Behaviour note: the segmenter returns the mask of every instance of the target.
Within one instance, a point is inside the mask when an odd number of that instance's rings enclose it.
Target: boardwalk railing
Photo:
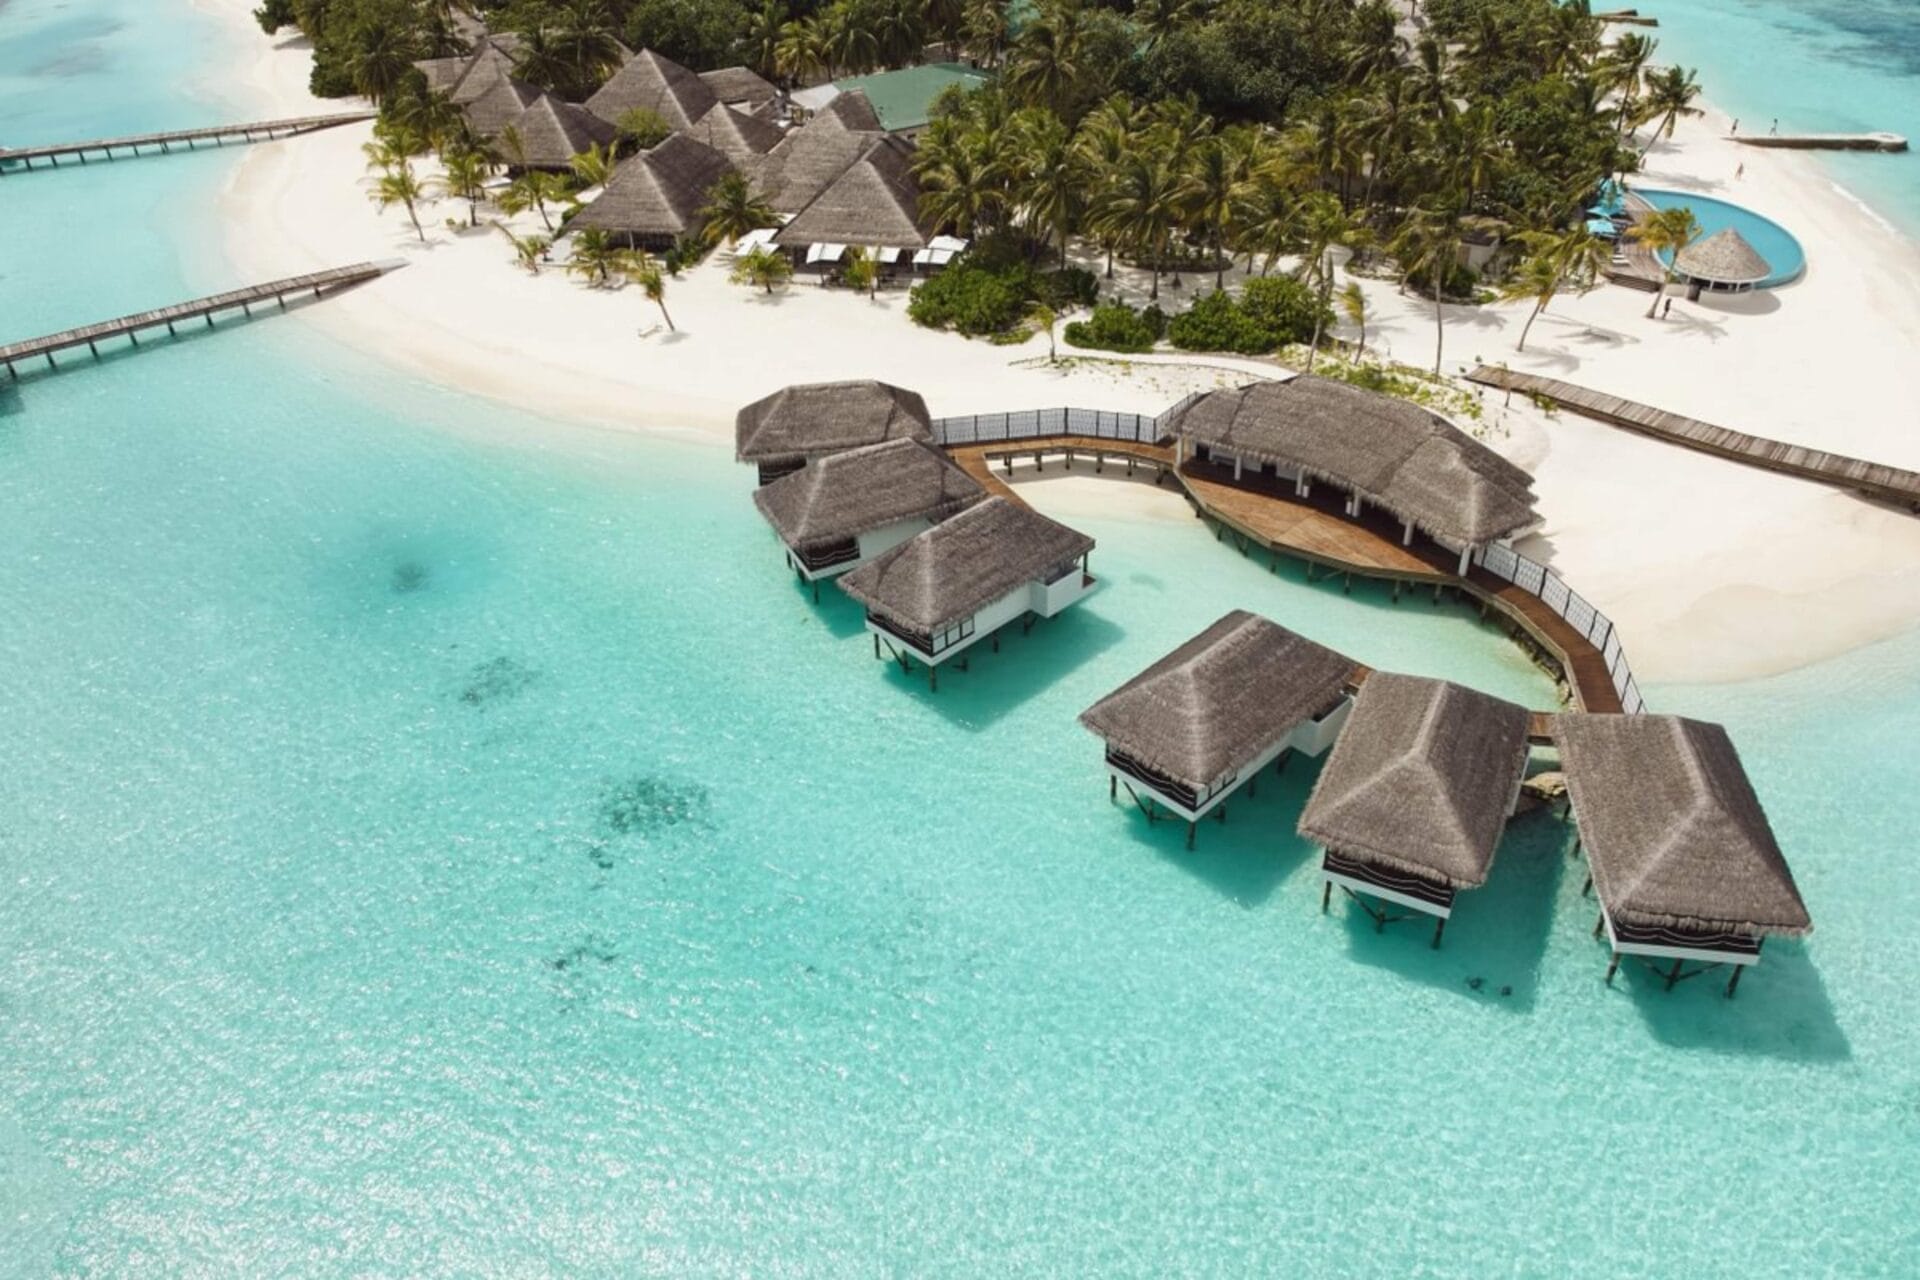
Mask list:
[[[1606,660],[1609,674],[1626,714],[1640,714],[1646,708],[1613,622],[1576,592],[1552,569],[1507,547],[1494,544],[1477,551],[1472,561],[1489,573],[1513,584],[1537,597],[1598,649]]]
[[[1152,417],[1134,413],[1065,407],[947,417],[934,420],[931,426],[935,442],[946,447],[1069,436],[1155,444],[1167,439],[1171,418],[1198,398],[1201,393],[1192,393],[1161,414]]]
[[[142,146],[168,152],[177,145],[194,150],[196,142],[210,142],[218,146],[232,140],[247,142],[275,139],[375,119],[377,112],[358,111],[205,127],[17,148],[0,148],[0,173],[6,172],[8,166],[16,163],[25,169],[31,169],[34,161],[44,159],[57,168],[62,157],[76,158],[85,165],[87,153],[96,152],[111,160],[116,149],[138,155]]]

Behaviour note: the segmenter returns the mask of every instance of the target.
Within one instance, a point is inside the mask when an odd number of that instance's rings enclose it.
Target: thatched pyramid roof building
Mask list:
[[[616,136],[615,128],[580,107],[567,103],[548,93],[541,93],[511,125],[518,139],[518,153],[507,157],[510,163],[528,168],[567,169],[574,156],[595,147],[609,145]]]
[[[924,248],[932,234],[921,225],[918,212],[918,187],[911,173],[910,145],[883,135],[867,146],[863,153],[775,235],[774,242],[782,246],[837,244]]]
[[[904,521],[919,519],[937,522],[984,499],[985,490],[939,450],[917,439],[902,438],[830,455],[755,491],[755,503],[788,547],[804,552]]]
[[[657,113],[671,130],[688,130],[696,121],[720,101],[711,87],[694,72],[650,50],[641,50],[622,66],[585,104],[587,109],[608,123],[615,124],[628,112],[640,108]]]
[[[768,463],[799,461],[898,438],[931,440],[930,417],[924,400],[918,393],[872,379],[790,386],[740,409],[736,421],[736,454],[738,461]]]
[[[1748,285],[1761,283],[1772,275],[1772,267],[1735,228],[1728,227],[1683,248],[1676,254],[1674,264],[1676,271],[1692,279],[1727,285]]]
[[[695,230],[712,186],[732,168],[724,155],[684,134],[674,134],[651,149],[619,164],[600,196],[568,222],[569,229],[596,228],[641,241],[669,241]]]

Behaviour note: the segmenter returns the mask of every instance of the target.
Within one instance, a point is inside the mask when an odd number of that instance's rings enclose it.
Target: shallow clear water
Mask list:
[[[796,589],[724,451],[547,424],[385,374],[275,318],[0,392],[0,870],[0,1275],[1409,1274],[1913,1274],[1920,1119],[1918,892],[1906,867],[1920,800],[1903,782],[1920,728],[1920,636],[1761,685],[1647,691],[1655,706],[1725,719],[1742,745],[1819,925],[1810,942],[1774,947],[1731,1004],[1703,979],[1667,997],[1635,977],[1609,991],[1563,828],[1533,817],[1517,824],[1489,888],[1464,900],[1444,949],[1319,908],[1308,852],[1288,834],[1313,772],[1301,767],[1202,833],[1198,850],[1106,803],[1097,744],[1072,723],[1078,709],[1228,607],[1255,607],[1372,663],[1442,673],[1537,703],[1547,691],[1505,643],[1461,611],[1307,586],[1217,545],[1197,526],[1090,522],[1102,592],[928,692],[873,661],[854,610]],[[191,215],[232,157],[117,165],[92,202],[96,170],[4,181],[6,335],[88,318],[194,279],[217,231]],[[166,209],[162,226],[108,243],[124,207]]]
[[[1761,287],[1772,287],[1789,282],[1800,274],[1805,265],[1804,252],[1796,238],[1779,224],[1739,205],[1693,193],[1657,190],[1636,187],[1634,192],[1658,209],[1685,207],[1692,211],[1702,240],[1726,229],[1734,229],[1759,253],[1772,271]],[[1670,263],[1673,255],[1666,253],[1661,256]]]

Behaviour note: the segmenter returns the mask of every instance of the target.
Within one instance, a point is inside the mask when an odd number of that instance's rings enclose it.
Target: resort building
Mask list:
[[[1178,462],[1207,465],[1237,483],[1290,490],[1296,498],[1309,499],[1316,482],[1343,490],[1345,515],[1359,519],[1369,504],[1390,513],[1402,526],[1402,544],[1412,545],[1421,533],[1458,555],[1459,574],[1465,575],[1475,549],[1512,537],[1538,522],[1529,475],[1440,417],[1413,403],[1325,378],[1307,375],[1206,394],[1179,412],[1170,424]]]
[[[1233,610],[1083,712],[1079,721],[1104,741],[1111,800],[1122,786],[1151,822],[1162,808],[1187,822],[1190,847],[1196,821],[1215,811],[1224,821],[1226,800],[1243,786],[1253,786],[1268,763],[1282,769],[1293,751],[1318,756],[1332,743],[1349,711],[1348,688],[1356,670],[1354,661],[1253,613]]]
[[[1689,287],[1689,296],[1696,299],[1703,289],[1721,291],[1749,291],[1772,277],[1773,268],[1736,228],[1727,227],[1678,250],[1674,258],[1673,270],[1685,279]]]
[[[780,128],[765,118],[744,113],[742,109],[722,104],[707,112],[685,135],[713,148],[744,171],[758,163],[759,158],[773,151],[785,136]]]
[[[1802,936],[1812,930],[1809,914],[1736,750],[1722,726],[1678,717],[1566,713],[1553,722],[1573,814],[1601,908],[1594,935],[1605,933],[1613,952],[1606,979],[1610,983],[1624,955],[1643,957],[1671,986],[1721,963],[1734,967],[1725,993],[1733,995],[1745,967],[1757,962],[1766,935]]]
[[[857,93],[863,97],[874,118],[875,124],[852,127],[877,127],[889,133],[915,137],[929,125],[933,105],[942,93],[955,86],[970,92],[988,83],[989,74],[959,62],[925,64],[834,81],[832,88],[836,91],[820,108],[830,110],[844,98]]]
[[[764,195],[777,213],[796,214],[802,211],[884,135],[876,130],[851,130],[837,118],[823,115],[788,133],[773,149],[742,169],[757,189]]]
[[[542,96],[541,91],[528,84],[502,76],[492,80],[490,87],[463,105],[462,110],[470,129],[477,136],[491,140],[499,139],[508,127],[516,125],[527,109]]]
[[[511,56],[488,42],[468,58],[466,67],[459,77],[446,91],[454,106],[464,108],[500,83],[513,79],[514,65]]]
[[[911,144],[883,136],[870,143],[859,157],[777,232],[772,242],[806,264],[839,262],[849,246],[861,246],[883,264],[909,259],[931,243],[918,215],[918,188],[911,171]]]
[[[765,485],[818,459],[847,450],[903,438],[932,442],[931,419],[920,394],[871,379],[790,386],[740,409],[736,417],[736,460],[757,464],[760,484]]]
[[[700,79],[707,84],[721,104],[748,115],[772,115],[777,109],[780,95],[777,87],[746,66],[734,66],[699,73]]]
[[[644,49],[632,57],[585,102],[585,108],[604,121],[617,126],[626,113],[642,109],[657,114],[670,130],[686,131],[721,101],[711,86],[694,72],[652,51]]]
[[[1516,808],[1528,758],[1529,711],[1515,704],[1445,681],[1377,671],[1368,676],[1297,825],[1299,834],[1323,847],[1323,912],[1336,885],[1369,915],[1377,928],[1408,916],[1392,914],[1394,905],[1437,917],[1432,945],[1438,947],[1458,891],[1484,885],[1509,818]]]
[[[900,438],[831,455],[756,490],[753,501],[787,548],[787,562],[803,580],[813,583],[817,599],[818,581],[850,571],[986,497],[983,488],[936,448],[915,438]]]
[[[610,145],[616,137],[616,129],[580,107],[566,102],[549,93],[540,93],[502,133],[500,151],[510,169],[568,170],[574,156],[593,147]]]
[[[1088,595],[1096,584],[1087,567],[1094,540],[1011,499],[995,496],[966,509],[838,579],[842,590],[866,607],[867,629],[874,637],[876,658],[883,647],[908,671],[916,658],[928,667],[930,686],[937,688],[937,665],[962,656],[977,643],[991,636],[1008,623],[1029,616],[1051,618]]]
[[[712,186],[732,168],[725,155],[685,134],[673,134],[649,150],[619,163],[601,194],[566,224],[569,232],[587,228],[601,229],[623,240],[628,247],[663,249],[696,229]]]

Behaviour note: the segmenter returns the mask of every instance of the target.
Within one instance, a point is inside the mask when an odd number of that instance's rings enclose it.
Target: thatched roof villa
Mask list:
[[[778,213],[798,214],[865,153],[872,143],[885,136],[877,131],[851,131],[836,121],[816,119],[786,134],[774,148],[742,169]]]
[[[1485,884],[1509,816],[1515,811],[1528,758],[1529,711],[1515,704],[1445,681],[1379,671],[1368,676],[1297,825],[1300,834],[1323,847],[1323,912],[1336,885],[1367,912],[1378,928],[1405,916],[1389,914],[1391,904],[1438,917],[1432,943],[1438,947],[1457,892]]]
[[[567,171],[574,156],[598,146],[610,145],[616,137],[616,129],[583,108],[566,102],[549,93],[540,93],[508,127],[517,139],[517,146],[503,149],[510,168]]]
[[[1601,910],[1595,933],[1605,932],[1613,953],[1607,976],[1610,982],[1624,954],[1672,962],[1662,972],[1668,987],[1718,964],[1734,966],[1726,994],[1732,996],[1746,967],[1758,961],[1762,942],[1768,935],[1801,936],[1811,931],[1810,916],[1746,772],[1723,726],[1672,716],[1565,713],[1555,717],[1553,728],[1568,786],[1569,799]]]
[[[500,83],[513,78],[514,66],[512,57],[488,42],[466,58],[464,69],[444,90],[455,106],[464,108]],[[429,74],[429,85],[433,84],[434,76]]]
[[[1226,800],[1241,787],[1253,784],[1268,763],[1282,769],[1294,750],[1317,756],[1332,742],[1349,711],[1347,689],[1357,667],[1354,661],[1258,615],[1235,609],[1082,712],[1080,722],[1104,741],[1111,800],[1122,785],[1151,821],[1162,807],[1187,822],[1190,845],[1196,821],[1216,810],[1224,817]]]
[[[541,91],[526,83],[502,77],[494,80],[487,90],[464,104],[462,109],[469,126],[475,135],[488,139],[498,139],[508,127],[518,123],[526,110],[543,95]]]
[[[736,460],[757,464],[762,486],[829,454],[901,438],[932,441],[931,418],[920,394],[874,379],[789,386],[740,409],[736,417]]]
[[[930,243],[930,231],[922,225],[918,210],[918,187],[911,172],[911,145],[885,136],[870,143],[859,157],[774,235],[773,244],[805,256],[806,262],[838,260],[849,245],[882,251],[883,259],[891,262],[903,250],[919,251]]]
[[[665,248],[697,228],[711,187],[732,168],[724,155],[685,134],[673,134],[649,150],[619,163],[601,194],[566,223],[568,232],[591,227],[619,237],[630,247]]]
[[[839,91],[826,103],[815,111],[810,121],[832,126],[836,125],[846,130],[856,132],[884,132],[885,128],[877,111],[863,90]]]
[[[1007,624],[1026,615],[1051,618],[1086,596],[1096,585],[1086,566],[1094,540],[1009,498],[994,497],[973,505],[837,580],[843,591],[866,607],[868,631],[874,636],[876,658],[883,647],[908,671],[916,658],[928,668],[930,684],[937,689],[937,665],[961,656],[981,640],[994,635]]]
[[[617,125],[623,116],[635,108],[655,112],[672,131],[688,130],[704,115],[721,101],[712,88],[694,72],[652,51],[643,49],[635,55],[586,100],[585,108],[608,123]]]
[[[1369,502],[1400,520],[1407,545],[1421,532],[1458,554],[1463,575],[1474,549],[1514,536],[1538,521],[1529,475],[1437,415],[1410,402],[1310,374],[1209,393],[1185,408],[1171,422],[1178,458],[1230,469],[1234,481],[1262,475],[1292,484],[1297,495],[1307,497],[1314,482],[1323,480],[1347,492],[1347,514],[1358,517]]]
[[[719,151],[740,167],[751,165],[780,145],[785,135],[781,129],[764,118],[747,114],[731,106],[719,105],[709,111],[685,134]]]
[[[832,454],[756,490],[754,502],[786,547],[788,563],[803,580],[814,583],[850,571],[986,497],[983,488],[938,449],[916,438],[897,438],[881,443]]]
[[[721,103],[749,115],[761,115],[777,105],[779,94],[777,87],[746,66],[732,66],[699,73],[700,79],[707,84]]]

